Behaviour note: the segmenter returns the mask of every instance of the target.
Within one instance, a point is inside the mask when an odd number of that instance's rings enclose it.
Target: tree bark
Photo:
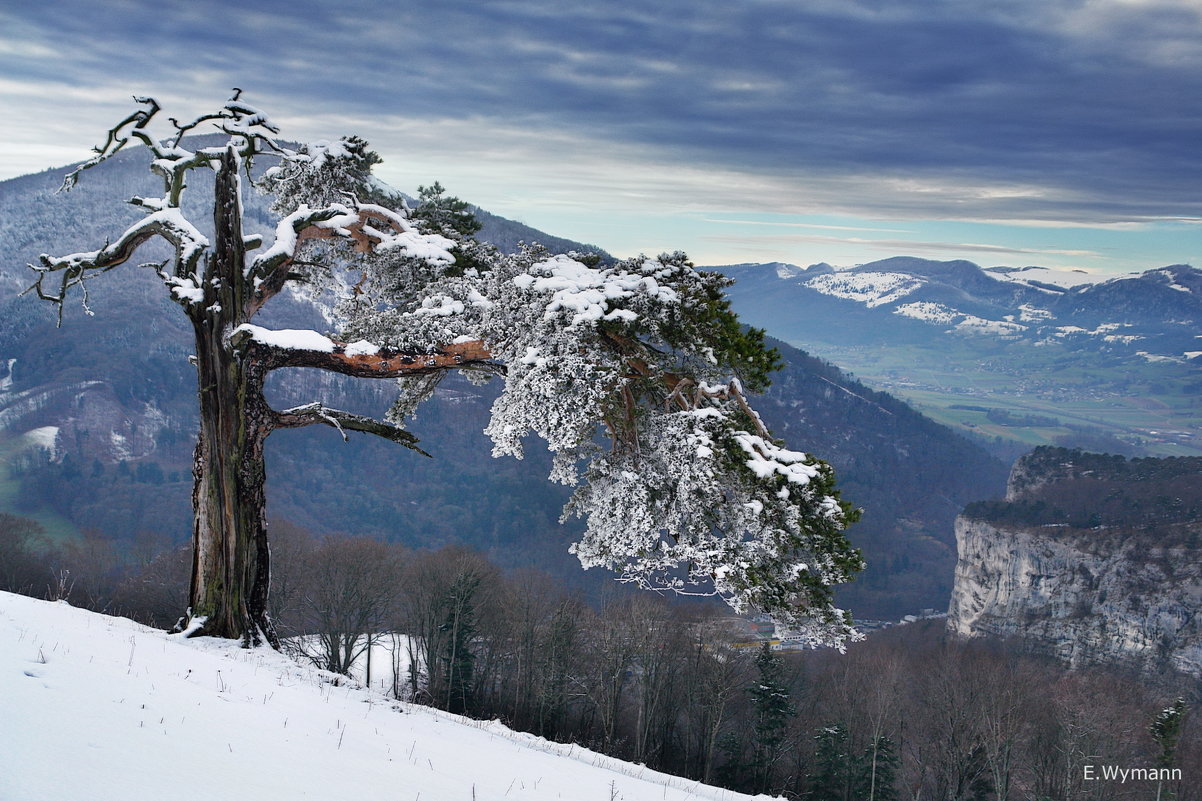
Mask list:
[[[269,578],[269,552],[266,533],[264,444],[271,429],[271,416],[261,393],[266,370],[258,360],[231,345],[230,333],[245,320],[251,292],[243,272],[245,249],[242,233],[238,173],[240,161],[231,147],[221,161],[216,177],[214,213],[216,240],[202,279],[203,301],[188,308],[195,334],[200,414],[200,429],[194,457],[194,490],[193,566],[188,620],[180,622],[187,633],[241,639],[248,646],[266,641],[276,648],[279,643],[267,613]]]
[[[396,426],[312,403],[280,412],[270,409],[262,393],[267,373],[282,367],[308,367],[368,378],[390,378],[488,362],[492,358],[482,342],[452,344],[433,354],[380,353],[348,355],[340,344],[333,353],[276,347],[256,342],[243,328],[270,295],[283,285],[274,279],[288,274],[288,259],[274,266],[257,290],[248,267],[242,227],[238,155],[230,147],[218,164],[214,198],[215,245],[205,261],[200,303],[181,300],[194,327],[199,388],[200,429],[194,456],[194,490],[193,565],[188,612],[175,629],[188,634],[240,639],[248,646],[265,642],[280,647],[267,610],[270,564],[265,507],[265,441],[274,429],[320,424],[374,434],[417,450],[412,434]],[[329,235],[325,228],[297,232],[302,239]]]
[[[200,432],[195,452],[193,501],[194,511],[193,550],[194,560],[190,598],[190,629],[197,634],[243,639],[246,644],[260,644],[264,639],[273,646],[279,646],[266,610],[269,576],[269,552],[266,533],[264,444],[272,428],[261,392],[264,371],[250,359],[235,353],[202,323],[196,327],[198,372],[200,383]]]

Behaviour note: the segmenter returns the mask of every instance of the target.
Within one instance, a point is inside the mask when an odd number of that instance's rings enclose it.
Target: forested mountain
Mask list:
[[[120,201],[149,189],[149,177],[137,151],[129,151],[95,170],[70,194],[55,194],[62,169],[0,183],[0,371],[0,453],[10,462],[0,497],[9,510],[35,517],[63,537],[91,528],[111,537],[182,542],[190,531],[191,449],[195,424],[195,374],[187,359],[192,337],[163,295],[160,279],[129,264],[117,275],[89,284],[88,312],[71,307],[61,329],[46,305],[15,293],[30,281],[24,265],[42,253],[96,246],[138,217]],[[269,514],[323,533],[367,534],[428,548],[455,542],[479,548],[503,565],[537,565],[576,581],[598,582],[607,577],[581,574],[565,551],[576,529],[556,523],[567,493],[545,481],[549,460],[533,454],[524,461],[490,459],[483,429],[492,397],[491,390],[453,379],[421,410],[413,428],[434,460],[365,437],[348,448],[333,430],[280,431],[269,443]],[[817,358],[781,344],[788,365],[758,405],[773,430],[793,448],[814,453],[835,465],[846,499],[867,511],[850,536],[864,550],[870,566],[841,599],[859,616],[889,616],[946,603],[955,559],[951,520],[966,502],[1001,493],[1005,468],[976,447],[887,395],[871,391]],[[388,382],[353,383],[321,373],[276,386],[274,404],[298,404],[320,399],[351,410],[380,412],[391,401]],[[263,320],[269,327],[322,327],[323,301],[300,292]],[[483,235],[508,247],[518,240],[541,240],[556,249],[592,250],[481,212]],[[247,220],[266,227],[265,201],[248,197]]]

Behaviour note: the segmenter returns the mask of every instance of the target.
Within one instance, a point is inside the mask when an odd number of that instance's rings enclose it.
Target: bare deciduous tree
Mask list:
[[[395,606],[399,593],[402,562],[397,546],[366,538],[330,537],[309,554],[306,579],[300,601],[306,634],[298,639],[299,646],[306,655],[325,670],[348,675],[395,618]]]

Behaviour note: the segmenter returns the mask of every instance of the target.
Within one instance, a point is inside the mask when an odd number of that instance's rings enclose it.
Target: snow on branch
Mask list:
[[[199,166],[211,164],[221,158],[228,146],[210,147],[192,151],[182,146],[184,138],[208,122],[230,137],[229,146],[233,146],[240,157],[248,161],[258,153],[271,152],[283,158],[304,160],[310,158],[282,145],[274,138],[280,131],[262,111],[240,100],[241,90],[236,88],[232,97],[218,111],[205,113],[183,124],[173,117],[168,120],[174,130],[173,136],[161,140],[151,134],[149,127],[161,108],[153,97],[134,97],[135,102],[144,107],[131,113],[108,131],[105,142],[93,149],[95,155],[65,175],[61,190],[69,190],[77,183],[81,173],[107,160],[120,151],[133,139],[146,146],[154,156],[150,168],[164,180],[163,205],[179,207],[187,172]]]
[[[637,313],[625,308],[609,308],[618,302],[641,292],[661,302],[677,302],[677,294],[669,287],[660,285],[654,276],[638,274],[616,269],[600,270],[589,267],[567,255],[558,255],[533,265],[525,272],[514,277],[512,281],[517,288],[551,296],[543,312],[548,319],[562,313],[571,314],[569,326],[615,320],[630,322],[637,318]]]
[[[234,347],[255,348],[269,370],[287,367],[309,367],[328,370],[357,377],[380,378],[396,378],[428,372],[434,372],[474,365],[481,365],[495,371],[501,368],[484,342],[477,340],[452,343],[429,351],[400,352],[387,349],[366,341],[340,343],[312,330],[272,330],[245,323],[232,332],[230,340]]]
[[[494,305],[486,317],[489,342],[510,367],[488,427],[495,453],[519,456],[527,433],[541,437],[554,455],[551,479],[577,487],[563,515],[585,518],[586,532],[571,549],[583,566],[612,569],[624,580],[655,591],[720,596],[736,611],[763,611],[818,642],[840,643],[854,636],[849,617],[834,606],[830,586],[850,579],[863,563],[842,532],[858,513],[839,499],[829,464],[775,442],[748,400],[742,382],[730,372],[736,349],[754,347],[722,305],[719,285],[692,270],[684,258],[674,254],[656,259],[632,259],[609,268],[596,269],[568,257],[540,257],[495,272]],[[598,420],[610,446],[598,447]]]
[[[252,261],[246,269],[247,276],[262,282],[261,293],[266,294],[279,290],[287,276],[286,269],[295,258],[301,245],[307,240],[343,238],[354,242],[353,249],[359,253],[392,251],[433,264],[450,264],[455,260],[450,251],[456,244],[441,235],[423,234],[413,229],[406,219],[398,213],[374,204],[361,204],[351,198],[351,205],[337,204],[314,210],[303,204],[278,222],[273,245]]]
[[[72,287],[80,286],[94,273],[106,272],[127,261],[141,244],[156,236],[164,238],[175,247],[175,256],[173,273],[178,282],[196,274],[199,261],[210,243],[207,238],[186,220],[178,208],[165,208],[153,212],[129,228],[115,241],[98,250],[55,257],[42,254],[38,265],[29,265],[38,275],[36,282],[25,291],[35,291],[39,298],[55,303],[59,307],[58,316],[61,324],[63,302]],[[173,286],[173,298],[190,302],[197,300],[194,295],[177,293]],[[47,291],[45,281],[52,276],[57,276],[57,289]]]

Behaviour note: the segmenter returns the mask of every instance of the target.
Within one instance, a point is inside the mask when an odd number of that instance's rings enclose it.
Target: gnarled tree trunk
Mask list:
[[[243,273],[245,250],[242,233],[237,156],[230,149],[220,163],[215,184],[215,246],[207,262],[202,284],[205,302],[190,309],[195,334],[200,416],[200,429],[194,457],[194,486],[193,567],[187,630],[192,633],[243,639],[249,645],[263,641],[279,645],[265,607],[269,586],[269,551],[266,532],[264,443],[272,428],[269,409],[261,396],[266,370],[248,351],[231,346],[231,332],[245,320],[250,291]]]

